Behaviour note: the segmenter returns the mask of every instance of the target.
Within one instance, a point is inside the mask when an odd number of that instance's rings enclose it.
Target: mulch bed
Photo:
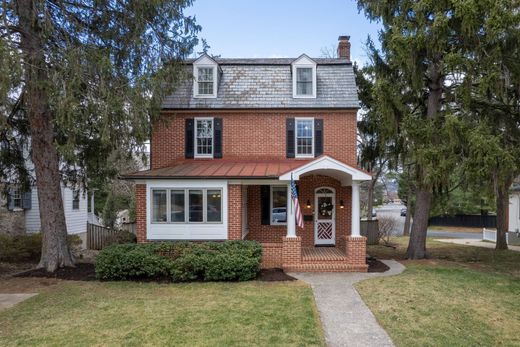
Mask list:
[[[370,273],[381,272],[385,272],[389,270],[390,268],[385,264],[375,258],[371,257],[367,257],[368,271]]]
[[[29,277],[50,278],[54,278],[67,280],[86,281],[92,281],[96,280],[95,273],[95,268],[93,264],[85,263],[78,263],[75,267],[71,267],[59,268],[56,272],[50,273],[43,269],[35,269],[20,273],[14,276],[17,277]]]
[[[281,269],[273,268],[275,269],[262,269],[258,275],[256,280],[268,282],[283,281],[294,281],[297,279],[293,277],[288,275]]]

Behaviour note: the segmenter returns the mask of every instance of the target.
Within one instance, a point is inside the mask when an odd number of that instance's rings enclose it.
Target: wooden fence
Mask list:
[[[96,250],[101,250],[106,246],[111,243],[114,237],[118,232],[117,230],[108,228],[101,226],[93,224],[87,223],[87,249]]]
[[[374,245],[379,243],[379,231],[378,220],[376,219],[374,220],[364,220],[360,221],[360,234],[363,236],[367,237],[367,244],[370,245]]]
[[[446,216],[434,216],[429,219],[429,225],[434,226],[476,227],[479,228],[496,228],[496,215],[456,215],[452,216],[448,215]]]

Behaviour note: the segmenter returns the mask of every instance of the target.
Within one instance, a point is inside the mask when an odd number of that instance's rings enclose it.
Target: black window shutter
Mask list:
[[[31,209],[32,207],[32,192],[30,191],[26,192],[24,192],[22,196],[22,208],[25,209]]]
[[[13,210],[14,208],[14,204],[13,193],[11,189],[10,188],[7,194],[7,204],[8,210]]]
[[[317,157],[323,154],[323,119],[316,119],[314,120],[315,142],[315,150],[314,148],[315,157]]]
[[[223,123],[223,119],[221,118],[215,118],[214,121],[214,158],[221,158],[223,157],[222,152],[222,141]]]
[[[269,225],[270,223],[270,186],[266,185],[261,185],[261,225]]]
[[[286,121],[286,157],[289,158],[295,158],[295,119],[293,118],[287,118]]]
[[[189,118],[185,119],[185,158],[194,158],[194,119],[192,118]]]

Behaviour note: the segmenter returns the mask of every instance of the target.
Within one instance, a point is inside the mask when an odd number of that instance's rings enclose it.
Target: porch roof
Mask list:
[[[137,172],[125,175],[125,178],[132,179],[189,178],[223,178],[230,179],[253,178],[267,178],[274,179],[285,173],[310,162],[312,160],[241,160],[219,159],[192,159],[179,162],[171,166],[162,168]]]
[[[321,174],[337,178],[344,184],[349,184],[354,180],[370,180],[370,175],[365,172],[325,155],[316,158],[306,159],[261,159],[257,160],[205,159],[191,159],[178,162],[171,166],[152,170],[140,171],[125,175],[124,178],[131,179],[164,179],[168,178],[229,179],[268,179],[291,180],[291,174],[296,181],[302,176],[313,174]]]

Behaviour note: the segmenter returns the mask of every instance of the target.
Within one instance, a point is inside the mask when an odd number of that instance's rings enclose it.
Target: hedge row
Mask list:
[[[262,249],[259,243],[252,241],[226,241],[221,243],[213,242],[196,243],[186,242],[171,242],[140,244],[112,245],[102,250],[96,259],[96,274],[99,279],[106,280],[128,280],[161,279],[168,278],[175,282],[194,281],[198,280],[209,281],[243,281],[255,278],[260,268]]]

